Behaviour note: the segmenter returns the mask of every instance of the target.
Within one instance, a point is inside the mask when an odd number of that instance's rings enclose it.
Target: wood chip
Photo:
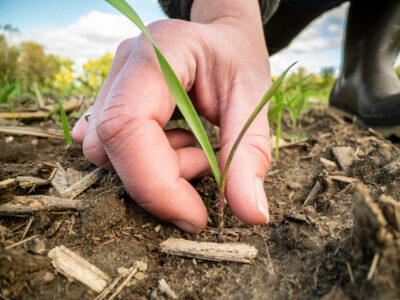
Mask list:
[[[307,142],[308,139],[307,138],[298,140],[299,141],[289,142],[285,141],[285,140],[280,138],[278,142],[278,145],[279,149],[291,147],[297,145],[303,144],[303,143]],[[276,138],[275,136],[271,136],[271,149],[275,149],[276,147],[276,142],[275,144]]]
[[[13,135],[32,136],[49,138],[58,139],[63,139],[65,138],[62,130],[46,128],[31,127],[25,126],[0,126],[0,133],[5,133],[9,135]]]
[[[67,248],[63,246],[58,246],[49,251],[48,256],[52,259],[52,263],[56,270],[68,278],[78,281],[84,284],[88,287],[99,293],[107,286],[111,279],[108,275],[92,264],[87,261],[77,254]]]
[[[46,118],[51,114],[47,111],[37,111],[33,112],[27,111],[25,112],[16,112],[12,113],[4,112],[0,112],[0,118],[3,119],[20,119],[29,120],[42,119]],[[62,104],[64,109],[67,113],[72,111],[79,107],[81,103],[77,100],[76,99],[72,99]],[[51,107],[50,106],[50,110],[57,109],[58,105],[55,105]]]
[[[73,200],[62,198],[50,196],[40,195],[31,195],[29,196],[16,196],[13,201],[2,205],[0,205],[0,215],[7,215],[11,216],[16,215],[31,214],[38,211],[55,211],[72,209],[77,210],[83,207],[83,203],[79,200]]]
[[[66,189],[61,193],[60,194],[61,197],[66,198],[72,199],[85,190],[91,185],[103,176],[107,171],[107,170],[100,168],[96,169],[85,176],[79,181],[72,185]]]
[[[29,188],[35,186],[44,186],[50,184],[49,180],[37,177],[27,176],[19,176],[14,180],[19,183],[20,187],[25,188]]]
[[[306,216],[300,213],[287,211],[287,212],[284,213],[284,218],[290,221],[298,222],[301,223],[308,223]]]
[[[83,176],[82,172],[78,171],[73,168],[68,168],[66,172],[67,173],[68,183],[70,185],[76,184],[75,183],[80,181],[83,177]]]
[[[320,160],[320,161],[323,165],[333,167],[337,167],[337,164],[336,163],[332,161],[321,157]]]
[[[353,183],[359,181],[355,178],[348,177],[344,176],[334,175],[335,176],[330,176],[330,178],[335,180],[347,183]]]
[[[56,172],[51,181],[51,185],[57,190],[59,194],[63,193],[68,187],[69,183],[68,181],[68,177],[67,173],[62,166],[58,163],[56,163],[57,168]]]
[[[354,161],[354,156],[350,147],[332,147],[332,152],[338,162],[340,166],[343,170],[348,171],[350,168]]]
[[[169,286],[165,280],[164,278],[158,282],[158,286],[151,294],[150,298],[151,300],[164,299],[178,299],[178,298],[175,293]],[[163,295],[160,297],[157,295],[159,294]]]
[[[16,182],[15,178],[10,178],[0,181],[0,189],[2,188],[6,188],[12,185]]]
[[[314,201],[321,190],[322,188],[322,186],[319,181],[316,181],[316,182],[309,194],[304,202],[302,206],[304,207],[305,206],[308,204],[312,203]]]
[[[385,218],[392,228],[400,232],[400,203],[395,200],[392,198],[386,195],[381,195],[380,198],[383,213],[385,217]]]
[[[221,243],[201,242],[192,241],[181,239],[171,238],[161,243],[160,248],[163,253],[206,260],[219,261],[228,261],[246,263],[250,263],[257,255],[257,250],[255,247],[245,244]]]

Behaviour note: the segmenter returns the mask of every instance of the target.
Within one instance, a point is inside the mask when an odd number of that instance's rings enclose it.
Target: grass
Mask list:
[[[199,142],[205,153],[210,165],[213,174],[220,190],[219,207],[219,227],[223,227],[223,212],[225,197],[225,189],[228,172],[235,153],[245,133],[262,109],[274,95],[278,90],[291,66],[283,73],[279,77],[271,86],[244,125],[231,150],[229,155],[222,176],[220,170],[209,140],[203,127],[199,117],[189,97],[180,82],[177,76],[168,62],[155,44],[141,19],[125,0],[105,0],[128,18],[140,29],[143,34],[151,43],[155,52],[163,75],[169,89],[180,111]]]
[[[68,119],[66,113],[60,100],[58,100],[58,108],[60,115],[63,130],[65,139],[68,147],[72,144],[72,140],[68,122]]]

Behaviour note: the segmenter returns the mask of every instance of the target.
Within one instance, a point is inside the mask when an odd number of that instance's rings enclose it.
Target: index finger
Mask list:
[[[188,181],[181,177],[177,152],[172,148],[162,128],[170,117],[175,106],[158,66],[153,64],[143,64],[139,59],[134,59],[126,64],[111,88],[97,123],[97,133],[103,144],[106,152],[115,169],[128,191],[141,206],[151,213],[165,220],[170,221],[186,231],[194,233],[205,227],[207,220],[207,213],[204,205],[200,197]]]

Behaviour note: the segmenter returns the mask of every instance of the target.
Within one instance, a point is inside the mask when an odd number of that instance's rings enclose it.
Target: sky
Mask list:
[[[114,53],[119,43],[125,39],[140,34],[135,26],[106,2],[101,0],[70,0],[66,1],[52,0],[0,0],[0,25],[11,24],[18,28],[20,32],[11,36],[11,42],[16,43],[23,41],[34,41],[44,46],[46,52],[73,59],[79,66],[90,58],[97,58],[108,52]],[[271,59],[272,74],[278,74],[294,61],[298,61],[298,67],[302,66],[313,72],[319,72],[322,67],[333,67],[338,70],[341,60],[341,47],[345,15],[347,5],[345,4],[324,15],[315,21],[298,36],[287,49],[275,55]],[[160,8],[156,0],[128,0],[129,4],[136,10],[146,24],[158,20],[167,18]]]

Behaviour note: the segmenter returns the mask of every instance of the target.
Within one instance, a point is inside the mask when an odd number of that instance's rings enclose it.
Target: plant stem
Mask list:
[[[224,209],[225,197],[225,193],[221,190],[220,189],[219,196],[218,213],[218,228],[219,230],[223,229],[224,225]]]
[[[219,188],[220,192],[219,201],[219,207],[218,211],[219,215],[219,223],[218,227],[221,228],[223,227],[223,210],[224,206],[225,194],[226,183],[228,171],[235,153],[244,135],[257,116],[263,108],[269,101],[272,97],[278,90],[284,79],[286,75],[292,66],[298,62],[295,62],[287,68],[271,86],[268,90],[264,95],[261,100],[248,119],[240,132],[229,154],[227,159]]]

